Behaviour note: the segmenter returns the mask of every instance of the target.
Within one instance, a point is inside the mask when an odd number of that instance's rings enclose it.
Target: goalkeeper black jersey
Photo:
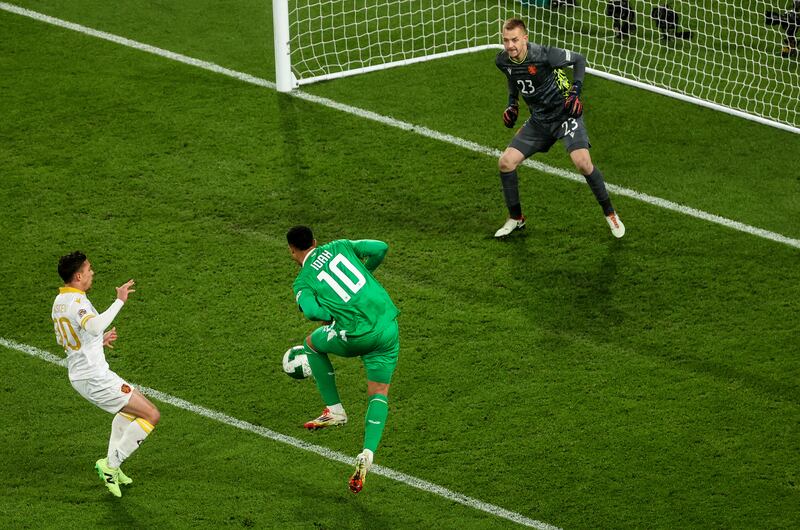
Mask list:
[[[575,65],[575,80],[582,82],[585,66],[584,56],[563,49],[535,44],[528,42],[526,58],[519,62],[513,61],[505,50],[496,55],[496,65],[506,76],[508,81],[509,105],[517,104],[520,93],[531,111],[531,119],[541,122],[562,121],[568,117],[564,105],[570,86],[570,82],[562,68]]]

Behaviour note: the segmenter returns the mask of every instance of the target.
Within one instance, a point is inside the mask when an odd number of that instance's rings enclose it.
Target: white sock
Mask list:
[[[113,452],[108,459],[108,465],[113,468],[118,468],[139,446],[154,428],[154,426],[142,418],[136,418],[135,421],[131,422],[125,430],[122,437],[117,443]]]
[[[119,442],[128,426],[135,420],[135,416],[121,412],[115,415],[112,422],[112,425],[107,454],[108,461],[112,460],[112,456],[116,449]],[[115,468],[119,466],[111,466]]]
[[[342,404],[340,403],[336,403],[338,404],[328,406],[327,408],[333,413],[338,414],[343,414],[346,412],[345,411]]]
[[[366,449],[366,448],[362,450],[362,454],[364,454],[367,458],[367,467],[370,467],[372,464],[374,456],[373,452],[369,449]]]

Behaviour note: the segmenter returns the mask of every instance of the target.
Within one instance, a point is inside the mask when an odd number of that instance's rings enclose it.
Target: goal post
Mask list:
[[[275,55],[276,83],[277,90],[281,92],[288,92],[297,86],[291,66],[290,44],[289,9],[289,0],[273,0],[274,55]]]
[[[594,74],[800,134],[800,55],[796,44],[800,33],[800,0],[273,0],[276,73],[277,89],[285,92],[306,84],[465,53],[502,48],[501,28],[503,21],[515,15],[527,22],[531,41],[584,53]]]

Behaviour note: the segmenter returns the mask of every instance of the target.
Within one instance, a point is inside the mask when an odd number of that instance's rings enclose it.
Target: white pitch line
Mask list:
[[[190,402],[163,392],[145,386],[135,385],[142,393],[155,399],[173,406],[239,429],[316,454],[325,458],[351,466],[355,463],[355,459],[342,453],[289,436],[269,429]],[[559,528],[524,516],[520,514],[453,491],[433,483],[378,465],[370,467],[370,473],[381,475],[415,488],[463,505],[522,525],[540,530],[559,530]],[[0,337],[0,346],[39,358],[62,367],[66,367],[66,360],[44,350],[8,339]]]
[[[53,17],[0,1],[0,9],[108,41],[234,78],[241,81],[274,90],[276,86],[274,82],[223,67],[213,63],[197,59]],[[500,156],[501,151],[460,138],[424,127],[399,120],[370,111],[304,92],[296,89],[288,94],[292,96],[399,129],[416,133],[423,136],[496,158]],[[612,184],[607,184],[607,188],[614,194],[625,196],[665,209],[673,211],[742,232],[800,249],[800,240],[792,238],[664,199]],[[581,183],[585,182],[584,178],[580,175],[533,160],[526,160],[523,165],[545,173]]]

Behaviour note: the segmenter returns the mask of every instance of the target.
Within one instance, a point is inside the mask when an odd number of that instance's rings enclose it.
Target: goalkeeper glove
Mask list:
[[[504,125],[508,128],[513,128],[517,120],[519,112],[519,108],[518,105],[509,105],[505,110],[503,114],[503,119]]]
[[[582,82],[576,81],[572,86],[565,101],[565,107],[570,117],[577,118],[581,116],[583,111],[583,105],[579,98],[582,85]]]

